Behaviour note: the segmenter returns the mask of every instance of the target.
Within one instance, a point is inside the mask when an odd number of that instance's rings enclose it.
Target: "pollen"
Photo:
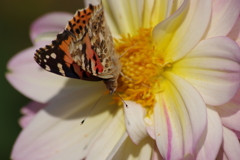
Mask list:
[[[122,67],[121,74],[118,80],[118,86],[117,91],[123,100],[130,100],[140,104],[144,107],[150,109],[154,106],[155,100],[156,86],[160,87],[159,86],[162,79],[162,73],[165,69],[170,67],[171,65],[165,62],[160,51],[156,50],[152,41],[151,34],[152,29],[140,29],[137,35],[132,36],[128,35],[129,36],[123,36],[119,39],[115,40],[115,47],[118,54],[119,52],[121,65]],[[118,101],[120,105],[122,101]]]

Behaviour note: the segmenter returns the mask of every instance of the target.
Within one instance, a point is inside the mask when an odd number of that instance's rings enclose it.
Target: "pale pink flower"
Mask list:
[[[89,109],[97,100],[105,88],[102,82],[89,82],[57,76],[40,69],[33,60],[34,50],[45,45],[49,40],[54,39],[53,35],[64,28],[67,20],[71,19],[71,15],[60,13],[52,13],[37,20],[32,26],[31,37],[35,46],[21,52],[9,62],[8,67],[12,72],[7,75],[8,80],[21,92],[35,101],[42,103],[48,103],[46,107],[38,112],[30,124],[23,130],[15,144],[11,158],[18,160],[47,159],[134,159],[208,159],[238,159],[240,155],[240,148],[238,138],[240,131],[240,106],[238,89],[240,81],[240,49],[238,45],[239,41],[239,16],[240,0],[223,1],[219,0],[186,0],[180,1],[148,0],[142,1],[104,0],[105,12],[108,24],[114,37],[119,39],[121,34],[135,36],[139,28],[153,28],[151,40],[157,49],[163,52],[162,57],[165,63],[161,65],[168,69],[161,72],[161,82],[154,84],[151,90],[155,100],[152,110],[145,106],[143,102],[137,104],[135,99],[126,100],[128,107],[120,107],[115,104],[110,105],[111,95],[104,96],[90,115],[84,125],[79,126],[80,121],[88,114]],[[147,46],[142,45],[142,50]]]

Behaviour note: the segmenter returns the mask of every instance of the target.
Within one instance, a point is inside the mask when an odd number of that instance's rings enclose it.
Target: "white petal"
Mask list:
[[[11,59],[8,63],[7,66],[10,71],[24,71],[24,70],[29,68],[31,66],[27,66],[31,64],[36,64],[36,62],[34,62],[34,57],[33,59],[34,54],[36,51],[36,49],[40,49],[39,48],[51,43],[50,41],[41,41],[36,45],[32,47],[25,49],[18,53],[13,57]]]
[[[123,0],[120,2],[118,2],[122,5],[118,6],[118,4],[117,3],[114,7],[114,3],[111,2],[113,1],[105,0],[103,2],[105,11],[105,15],[111,31],[112,31],[113,36],[116,35],[124,34],[128,33],[132,35],[132,34],[136,33],[138,29],[142,26],[142,18],[143,14],[144,0],[130,0],[132,1],[127,0]],[[124,20],[125,24],[121,24],[122,15],[123,17],[124,15],[126,19]],[[119,9],[119,7],[123,7],[124,8]],[[116,7],[117,9],[117,10],[115,9]]]
[[[152,14],[154,4],[154,0],[145,0],[144,2],[142,16],[142,27],[144,28],[148,28],[152,27],[150,22]],[[165,5],[164,7],[166,7]]]
[[[147,160],[151,159],[151,155],[153,150],[154,142],[150,137],[143,139],[143,141],[137,145],[136,145],[132,142],[130,138],[127,138],[119,149],[115,156],[111,159],[118,160]]]
[[[172,70],[174,73],[179,75],[194,85],[201,94],[207,104],[214,105],[220,105],[230,100],[235,94],[239,86],[240,78],[240,65],[238,64],[240,61],[240,50],[238,46],[235,42],[230,39],[226,37],[216,37],[214,38],[206,39],[201,42],[185,57],[173,65]]]
[[[207,0],[199,0],[189,1],[185,0],[180,8],[172,15],[167,19],[161,23],[156,26],[153,31],[153,37],[156,43],[159,44],[159,48],[162,52],[166,53],[164,60],[167,61],[176,61],[186,55],[200,40],[204,34],[209,22],[211,14],[211,1]]]
[[[192,157],[196,148],[198,142],[205,130],[207,117],[206,116],[206,107],[200,95],[193,86],[181,78],[171,73],[165,73],[164,76],[168,78],[161,83],[163,92],[161,92],[155,97],[158,103],[154,108],[154,115],[155,135],[158,147],[163,158],[168,159],[180,159],[185,156]]]
[[[151,138],[155,140],[156,139],[155,134],[154,126],[147,126],[146,129],[148,134]]]
[[[225,152],[224,151],[222,145],[221,147],[218,154],[216,158],[216,160],[229,160]]]
[[[208,121],[207,125],[208,125],[206,132],[206,137],[203,137],[200,142],[199,145],[204,153],[204,155],[199,154],[197,155],[197,159],[200,160],[206,159],[207,160],[213,160],[215,159],[217,155],[222,142],[223,131],[221,121],[219,116],[214,107],[210,106],[209,105],[207,109],[208,117]]]
[[[143,138],[147,136],[146,125],[143,119],[144,119],[145,115],[146,114],[144,109],[141,105],[131,101],[126,101],[128,107],[124,107],[125,117],[125,123],[127,130],[128,133],[130,137],[135,144],[138,144]]]
[[[111,7],[110,9],[109,6],[106,0],[103,0],[102,2],[104,6],[104,14],[106,19],[107,25],[108,25],[112,35],[115,38],[119,38],[120,36],[120,31],[118,26],[117,25],[116,21],[115,21],[111,11]]]
[[[153,149],[152,158],[151,160],[164,160],[159,151],[156,144],[155,144]]]
[[[183,20],[184,17],[187,11],[188,4],[188,0],[184,0],[183,3],[179,9],[172,15],[168,18],[163,21],[154,27],[153,31],[152,32],[153,39],[159,49],[165,52],[166,46],[167,48],[176,30],[179,26],[180,25],[180,21]],[[169,55],[164,55],[167,56]]]
[[[150,23],[148,22],[152,28],[153,27],[156,26],[156,25],[165,19],[169,16],[172,10],[172,6],[173,4],[172,0],[155,0],[154,3],[152,10],[150,13],[151,13],[150,19],[151,19]]]
[[[116,25],[118,28],[121,34],[125,34],[129,33],[130,34],[135,32],[137,30],[134,30],[134,25],[132,23],[133,20],[131,19],[132,17],[128,15],[131,15],[131,13],[128,2],[127,0],[119,1],[106,0],[108,7],[111,11],[110,12],[112,17],[112,21],[115,21]]]
[[[223,105],[215,107],[221,119],[223,125],[231,129],[238,131],[240,131],[240,90],[238,90],[238,91],[234,98],[229,102]]]
[[[233,131],[236,135],[239,140],[240,138],[240,131]]]
[[[109,155],[108,153],[108,158],[107,156],[106,160],[111,160],[112,158],[117,152],[124,142],[128,137],[128,136],[127,132],[124,132],[124,133],[117,143],[116,144],[110,153]]]
[[[68,21],[72,19],[73,15],[73,14],[61,12],[54,12],[52,13],[47,14],[43,16],[42,16],[36,20],[35,20],[31,26],[31,34],[30,32],[32,42],[34,43],[37,37],[41,34],[46,34],[51,37],[53,36],[56,37],[56,34],[61,31],[63,31]]]
[[[84,0],[85,5],[86,7],[90,4],[94,5],[98,5],[100,2],[100,0]]]
[[[240,28],[240,16],[239,16],[234,26],[228,35],[228,37],[229,37],[238,43],[239,47],[240,45],[240,30],[239,32]]]
[[[235,134],[235,133],[225,127],[223,127],[224,131],[223,138],[223,148],[224,152],[229,160],[235,160],[239,159],[240,155],[240,145],[236,135]]]
[[[90,146],[90,150],[88,154],[87,155],[86,160],[97,160],[95,159],[101,160],[105,160],[111,152],[120,139],[121,139],[122,135],[124,135],[125,131],[123,112],[120,108],[117,113],[114,116],[114,117],[105,129],[102,134],[99,135],[93,144],[93,145]]]
[[[129,5],[130,13],[132,13],[128,16],[131,16],[133,28],[137,31],[142,25],[143,8],[144,7],[143,2],[144,4],[144,0],[130,0],[132,1],[128,1]]]
[[[32,101],[34,102],[31,102],[22,108],[21,109],[21,113],[24,115],[20,118],[19,123],[22,128],[26,128],[28,125],[30,123],[37,113],[39,111],[48,105],[46,104],[44,104],[36,102]]]
[[[206,38],[221,36],[226,36],[230,31],[234,25],[239,15],[240,1],[238,0],[213,0],[212,11],[212,15],[209,27],[207,33]]]
[[[58,99],[58,101],[50,102],[48,106],[44,109],[40,111],[26,129],[23,130],[14,146],[12,156],[13,159],[26,160],[40,159],[53,160],[64,160],[66,159],[77,160],[81,159],[85,157],[92,143],[94,143],[99,136],[111,122],[115,114],[114,113],[116,110],[116,106],[107,105],[111,102],[110,96],[104,96],[103,98],[95,108],[86,121],[82,126],[80,124],[84,117],[88,114],[90,109],[94,104],[99,97],[98,94],[89,93],[88,91],[79,91],[64,99]]]

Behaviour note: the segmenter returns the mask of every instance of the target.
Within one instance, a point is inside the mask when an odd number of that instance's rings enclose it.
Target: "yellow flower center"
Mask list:
[[[118,85],[117,91],[124,100],[130,100],[140,104],[144,107],[151,110],[155,102],[155,98],[154,93],[162,91],[161,90],[160,84],[163,78],[161,75],[164,70],[171,66],[169,63],[166,63],[161,55],[164,55],[160,51],[156,50],[152,41],[151,34],[152,29],[140,29],[137,35],[131,36],[123,36],[119,39],[114,41],[116,45],[115,47],[117,52],[121,55],[120,59],[122,67],[122,73],[118,80]],[[122,102],[118,100],[119,104]]]

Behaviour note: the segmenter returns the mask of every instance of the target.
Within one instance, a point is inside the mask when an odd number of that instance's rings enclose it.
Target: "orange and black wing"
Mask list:
[[[101,81],[102,79],[98,77],[92,75],[91,73],[87,72],[80,67],[77,63],[75,63],[70,54],[70,46],[69,46],[72,40],[72,36],[70,32],[68,30],[64,30],[62,33],[58,34],[56,40],[52,41],[52,45],[47,45],[43,48],[37,49],[34,58],[37,63],[44,69],[48,71],[62,76],[79,79],[93,81]]]

